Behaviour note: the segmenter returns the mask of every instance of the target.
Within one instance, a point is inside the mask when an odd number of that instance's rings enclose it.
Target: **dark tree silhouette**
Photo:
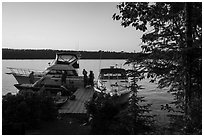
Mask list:
[[[137,53],[119,52],[101,51],[80,51],[64,50],[60,50],[42,49],[9,49],[3,48],[2,51],[2,59],[54,59],[56,54],[56,53],[60,52],[75,53],[81,55],[80,58],[83,59],[127,59],[127,58],[132,56]]]
[[[189,3],[175,2],[171,3],[167,2],[154,3],[144,2],[127,2],[118,4],[119,14],[114,13],[113,18],[115,20],[120,20],[123,27],[131,26],[138,30],[145,32],[142,38],[142,45],[143,53],[146,53],[146,56],[139,56],[139,54],[133,58],[129,59],[129,62],[137,61],[140,65],[141,70],[146,70],[147,76],[152,79],[151,81],[159,80],[157,85],[161,88],[166,87],[170,87],[170,91],[175,97],[174,103],[178,109],[173,111],[185,113],[183,118],[184,122],[182,131],[186,134],[201,134],[202,120],[202,98],[201,94],[202,88],[202,27],[202,3],[194,2]],[[168,104],[166,109],[172,108]]]

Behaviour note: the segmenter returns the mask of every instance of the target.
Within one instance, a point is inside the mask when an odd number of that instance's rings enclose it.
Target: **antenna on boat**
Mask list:
[[[99,50],[99,56],[100,54],[99,63],[99,72],[100,74],[101,64],[101,60],[102,52],[103,51]],[[98,81],[99,76],[99,74],[97,79]]]
[[[79,50],[79,40],[77,40],[76,46],[77,56],[80,57],[81,56]]]
[[[78,51],[79,51],[79,40],[77,40],[75,44],[75,50]]]

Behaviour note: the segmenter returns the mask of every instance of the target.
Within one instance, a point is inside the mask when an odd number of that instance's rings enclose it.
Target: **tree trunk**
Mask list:
[[[191,101],[191,92],[192,94],[191,86],[192,82],[191,81],[192,70],[191,61],[192,61],[191,56],[189,51],[191,50],[187,50],[187,53],[185,53],[185,57],[184,59],[186,71],[185,74],[186,72],[186,80],[185,93],[186,91],[185,102],[186,106],[185,107],[185,114],[188,115],[189,115],[190,111]],[[186,5],[186,49],[188,49],[192,48],[193,44],[192,33],[192,12],[193,10],[192,11],[193,6],[192,8],[193,3],[189,2],[187,2]]]

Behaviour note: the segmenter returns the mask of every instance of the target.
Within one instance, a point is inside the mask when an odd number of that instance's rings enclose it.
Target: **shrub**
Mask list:
[[[24,133],[22,132],[15,131],[19,124],[22,125],[22,128],[29,129],[31,129],[39,127],[39,123],[43,121],[51,120],[55,119],[58,113],[57,109],[54,103],[54,101],[50,96],[39,94],[41,93],[29,91],[24,91],[26,92],[21,92],[21,94],[14,95],[8,94],[4,96],[3,95],[2,104],[2,124],[3,134],[20,134]]]
[[[86,103],[85,105],[88,113],[91,117],[92,118],[91,122],[92,134],[109,134],[109,127],[112,121],[117,114],[118,114],[119,110],[119,106],[117,106],[109,95],[103,93],[99,93],[96,98],[94,98]]]
[[[131,134],[146,134],[151,133],[154,128],[154,116],[153,116],[149,114],[150,109],[149,111],[150,104],[142,105],[139,104],[139,102],[144,101],[143,97],[139,97],[132,95],[130,99],[129,100],[128,104],[122,105],[116,104],[114,101],[114,97],[112,97],[104,93],[99,93],[95,98],[86,103],[87,112],[89,113],[92,119],[91,123],[92,133],[93,134],[98,134],[100,135],[105,134],[114,135],[119,134],[117,135],[126,134],[124,135]]]

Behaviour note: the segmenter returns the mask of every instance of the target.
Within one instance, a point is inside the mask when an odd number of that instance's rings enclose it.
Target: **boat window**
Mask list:
[[[69,55],[59,55],[58,59],[58,63],[70,63],[77,59],[75,56]]]
[[[53,74],[51,75],[56,74],[54,75],[58,74],[60,75],[61,74],[62,74],[61,70],[51,70],[46,74]]]
[[[55,75],[62,75],[63,70],[51,70],[46,74]],[[77,76],[77,75],[76,71],[72,70],[66,70],[67,74],[67,76]]]
[[[77,76],[77,73],[73,70],[68,70],[67,73],[68,76]]]
[[[101,79],[126,79],[126,76],[119,73],[104,73],[106,74],[102,74],[100,75]]]
[[[101,69],[100,74],[100,78],[103,79],[126,79],[127,78],[126,75],[126,71],[123,69]]]

